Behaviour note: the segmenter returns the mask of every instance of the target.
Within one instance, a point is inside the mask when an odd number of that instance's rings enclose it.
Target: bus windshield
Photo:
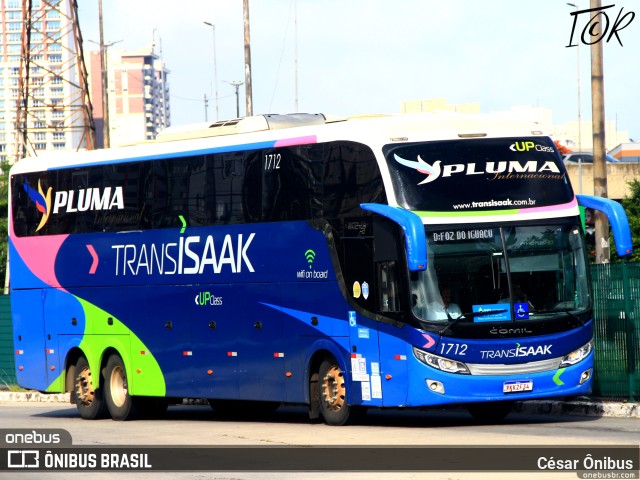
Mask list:
[[[545,318],[565,312],[575,314],[587,311],[591,306],[584,244],[579,225],[569,224],[558,225],[486,227],[452,226],[448,228],[427,228],[428,256],[428,267],[426,271],[413,272],[411,278],[412,309],[415,317],[428,322],[444,322],[463,318],[475,322],[524,321],[535,318]]]
[[[550,139],[533,137],[517,138],[498,138],[453,140],[387,145],[383,148],[398,204],[406,209],[433,215],[459,215],[465,212],[479,213],[500,210],[530,209],[565,204],[573,200],[574,196],[561,160]]]

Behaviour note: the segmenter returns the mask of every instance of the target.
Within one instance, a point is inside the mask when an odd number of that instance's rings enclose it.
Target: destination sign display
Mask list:
[[[490,228],[484,229],[464,229],[450,230],[438,232],[433,232],[431,235],[432,240],[437,243],[442,242],[467,241],[472,240],[493,240],[495,235],[495,230]]]

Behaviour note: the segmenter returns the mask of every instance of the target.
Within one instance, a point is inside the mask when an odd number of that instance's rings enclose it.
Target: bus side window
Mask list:
[[[377,271],[378,286],[379,296],[379,306],[380,312],[398,312],[400,308],[399,293],[397,275],[397,265],[395,261],[384,261],[376,263]]]

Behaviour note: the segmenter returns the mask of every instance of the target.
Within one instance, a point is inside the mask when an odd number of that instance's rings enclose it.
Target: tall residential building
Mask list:
[[[28,2],[21,0],[0,0],[0,161],[8,160],[12,162],[26,155],[37,155],[40,151],[51,150],[82,149],[92,145],[92,127],[84,64],[77,49],[79,34],[77,18],[77,5],[71,0],[32,0]]]
[[[126,145],[154,139],[159,132],[170,125],[170,120],[168,71],[163,61],[151,48],[133,52],[107,50],[107,72],[108,84],[107,91],[110,146],[113,147]],[[90,65],[89,78],[94,120],[96,127],[96,142],[98,147],[103,147],[104,125],[100,53],[94,50],[90,55]]]

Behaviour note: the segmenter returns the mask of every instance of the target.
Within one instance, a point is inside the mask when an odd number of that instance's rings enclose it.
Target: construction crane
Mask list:
[[[79,25],[77,0],[22,0],[22,41],[19,68],[15,131],[15,149],[13,161],[29,156],[34,156],[44,150],[75,150],[95,148],[95,130],[88,88],[87,71],[84,60],[81,33]]]

